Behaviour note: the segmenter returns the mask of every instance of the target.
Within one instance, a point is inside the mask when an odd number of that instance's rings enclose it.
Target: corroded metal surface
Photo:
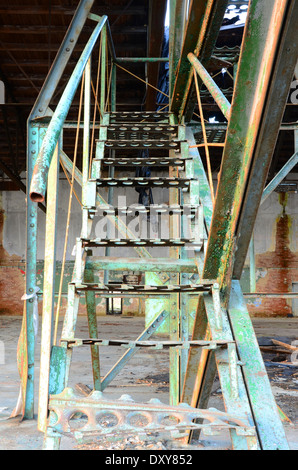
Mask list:
[[[153,399],[146,403],[137,403],[128,395],[122,395],[118,401],[107,400],[102,392],[94,392],[86,398],[81,398],[68,388],[62,394],[54,396],[50,400],[51,419],[48,429],[49,435],[71,435],[76,438],[88,437],[99,435],[107,435],[121,438],[124,434],[135,432],[146,435],[158,432],[165,432],[168,436],[173,432],[179,431],[183,432],[188,429],[203,429],[206,435],[215,435],[226,430],[233,430],[240,436],[245,436],[249,441],[248,447],[255,449],[256,432],[254,427],[249,426],[238,417],[212,409],[208,410],[199,410],[183,403],[178,406],[170,406],[162,404],[159,400]],[[83,414],[85,419],[73,419],[77,413]],[[194,422],[195,419],[205,420],[204,424]]]
[[[52,361],[52,376],[61,379],[55,393],[61,392],[63,383],[67,386],[72,350],[75,346],[90,345],[93,352],[93,375],[95,388],[103,390],[136,352],[142,348],[161,349],[170,347],[170,406],[156,401],[136,405],[128,395],[116,401],[109,401],[98,391],[83,399],[67,388],[59,395],[52,395],[49,403],[50,417],[47,433],[49,440],[67,434],[75,437],[103,435],[113,438],[135,430],[142,433],[201,431],[211,434],[228,429],[234,449],[269,449],[271,443],[275,448],[286,449],[287,445],[276,411],[273,397],[269,392],[256,340],[250,326],[248,314],[242,306],[234,287],[229,310],[228,303],[238,234],[237,229],[247,194],[251,191],[250,173],[256,153],[260,128],[267,104],[267,94],[278,49],[278,42],[287,12],[293,4],[293,0],[276,0],[270,3],[251,0],[231,107],[202,65],[206,65],[211,56],[228,0],[191,1],[183,46],[182,24],[178,12],[184,9],[185,1],[172,2],[170,37],[170,97],[173,113],[139,112],[115,112],[115,75],[113,79],[112,113],[104,113],[108,90],[106,80],[107,70],[107,30],[102,28],[101,71],[100,96],[101,122],[99,139],[96,144],[96,156],[89,167],[89,137],[90,117],[86,108],[83,172],[76,177],[81,179],[83,194],[83,213],[81,238],[77,238],[75,266],[72,281],[68,286],[68,306],[64,321],[60,349],[56,351],[61,360]],[[185,120],[193,109],[193,71],[187,57],[190,51],[195,53],[188,56],[229,120],[215,204],[213,209],[204,168],[192,134],[176,124]],[[115,215],[129,214],[130,208],[120,207],[112,212],[96,189],[109,188],[108,204],[113,200],[113,187],[169,187],[169,238],[133,238]],[[98,339],[96,331],[95,293],[102,296],[127,294],[157,296],[146,303],[146,321],[151,323],[136,341]],[[85,276],[86,261],[93,247],[116,247],[135,247],[144,259],[140,262],[131,262],[130,258],[108,259],[93,264],[107,272],[113,266],[118,270],[131,270],[132,266],[139,266],[146,274],[145,285],[109,284],[106,275],[103,284],[94,282],[93,274]],[[40,151],[32,188],[34,201],[44,196],[46,177],[54,141],[59,137],[76,85],[83,71],[80,67],[80,76],[70,80],[51,121]],[[114,177],[114,165],[127,166],[129,160],[133,165],[161,163],[169,166],[169,177],[134,178],[129,176]],[[101,214],[112,219],[123,238],[92,238],[91,230],[98,200],[102,203]],[[100,345],[126,347],[127,351],[101,382],[98,349]],[[195,408],[199,404],[206,406],[217,369],[227,413]],[[90,338],[85,339],[74,338],[81,293],[86,294]],[[146,260],[150,256],[147,247],[170,247],[169,275],[165,262],[153,260],[146,267]],[[149,160],[122,155],[140,149],[169,150],[169,158],[149,156]],[[193,309],[190,296],[200,293],[192,340],[188,340],[189,326]],[[164,332],[165,327],[170,341],[147,341],[152,334]],[[197,272],[206,282],[193,283],[187,273]],[[184,404],[177,406],[183,394],[194,408]],[[182,210],[184,203],[190,208],[187,222]],[[102,165],[109,166],[109,178],[102,173]],[[188,247],[192,251],[193,263],[187,263]],[[224,139],[224,132],[211,135],[213,139]],[[94,17],[99,23],[95,30],[98,34],[104,20]],[[195,225],[194,209],[197,205],[199,223]],[[89,94],[92,79],[85,74]],[[163,214],[164,207],[155,207],[155,214]],[[85,419],[74,419],[78,413],[85,415]],[[177,65],[177,77],[174,85],[174,72]],[[50,339],[42,347],[50,348]],[[149,207],[138,211],[147,214]]]

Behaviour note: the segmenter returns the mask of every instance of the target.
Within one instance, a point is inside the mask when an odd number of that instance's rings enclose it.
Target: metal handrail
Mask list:
[[[78,86],[83,74],[85,67],[100,34],[104,26],[107,22],[107,16],[103,16],[95,28],[81,55],[79,60],[71,76],[55,110],[44,138],[34,168],[30,188],[30,197],[33,202],[44,202],[47,183],[47,178],[50,165],[63,125],[68,113]]]

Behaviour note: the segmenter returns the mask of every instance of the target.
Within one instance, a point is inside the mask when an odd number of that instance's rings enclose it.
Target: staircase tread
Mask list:
[[[193,238],[184,238],[154,239],[143,239],[139,238],[133,239],[123,239],[119,238],[111,239],[103,239],[97,238],[93,239],[81,238],[82,241],[85,246],[104,246],[108,245],[119,246],[123,245],[132,246],[173,246],[182,246],[189,243],[193,247],[202,245],[202,240],[196,240]]]
[[[134,292],[143,291],[155,293],[161,292],[165,294],[168,290],[169,293],[176,292],[185,291],[194,292],[209,292],[212,287],[213,283],[205,284],[187,284],[179,285],[181,284],[160,285],[132,284],[123,283],[115,284],[102,284],[98,283],[78,282],[74,282],[76,290],[95,290],[107,292],[110,291],[117,291]]]

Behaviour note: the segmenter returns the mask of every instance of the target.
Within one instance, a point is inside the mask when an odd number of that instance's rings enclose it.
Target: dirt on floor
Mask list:
[[[298,365],[291,363],[291,355],[277,352],[280,347],[273,343],[272,339],[291,345],[298,337],[298,319],[279,319],[269,320],[257,319],[253,322],[260,346],[267,349],[262,352],[274,396],[283,416],[283,422],[290,448],[298,451]],[[21,325],[21,317],[0,317],[0,339],[5,347],[5,359],[0,365],[0,450],[37,450],[42,448],[43,436],[37,429],[36,419],[20,422],[20,418],[8,419],[10,414],[16,403],[19,391],[19,378],[16,360],[17,343]],[[168,369],[169,359],[167,351],[147,350],[138,352],[114,380],[106,390],[109,398],[115,400],[123,394],[129,394],[136,402],[145,402],[156,397],[166,404],[169,397],[169,373]],[[108,450],[152,450],[157,451],[177,449],[185,449],[185,444],[177,440],[171,441],[158,436],[154,441],[142,439],[139,435],[125,436],[121,441],[112,442],[103,440],[81,444],[66,438],[62,438],[61,449],[85,450],[89,449]],[[120,338],[135,340],[144,329],[144,319],[129,317],[98,317],[99,338],[116,339]],[[92,370],[90,364],[90,348],[75,348],[69,385],[76,390],[79,383],[92,389]],[[194,440],[188,449],[200,450],[221,449],[231,449],[231,443],[228,434],[211,440],[203,435],[200,440]],[[103,377],[107,373],[123,353],[123,348],[102,346],[100,350],[102,363],[101,373]],[[224,407],[219,379],[215,378],[208,406],[224,412]],[[35,408],[37,412],[39,368],[40,331],[37,339],[35,372],[36,378],[36,403]],[[85,318],[79,318],[76,337],[83,338],[88,337],[88,328]],[[274,349],[268,353],[268,348]]]

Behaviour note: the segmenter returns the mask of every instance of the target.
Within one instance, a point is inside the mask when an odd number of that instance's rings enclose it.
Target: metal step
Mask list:
[[[137,157],[115,157],[111,158],[109,157],[105,157],[101,160],[103,165],[110,166],[123,166],[127,167],[146,166],[152,166],[156,167],[161,166],[163,167],[174,166],[182,167],[186,164],[184,163],[192,158],[190,157],[181,157],[150,157],[145,159]]]
[[[49,422],[47,433],[48,437],[70,436],[78,439],[102,436],[112,436],[114,440],[122,440],[125,434],[130,435],[135,432],[141,438],[148,440],[155,440],[157,431],[167,439],[177,437],[178,430],[180,437],[184,436],[183,432],[187,430],[200,430],[209,436],[224,431],[231,431],[250,440],[256,436],[255,428],[239,417],[213,409],[200,409],[194,408],[185,403],[181,403],[177,406],[165,405],[159,400],[155,398],[146,403],[137,403],[128,395],[123,395],[117,400],[112,400],[101,392],[95,390],[87,397],[82,397],[69,388],[65,388],[61,394],[51,395],[49,402],[49,409],[56,418]],[[85,420],[77,418],[74,422],[74,417],[79,409],[84,414]],[[75,421],[79,423],[78,430],[75,425]]]
[[[209,293],[212,287],[213,283],[205,284],[196,284],[174,285],[154,285],[156,286],[148,285],[120,284],[110,284],[86,283],[74,283],[76,292],[80,293],[84,293],[86,291],[92,291],[101,293],[104,292],[106,293],[111,292],[122,292],[129,293],[127,292],[138,293],[158,294],[161,293],[167,295],[175,293]]]
[[[176,150],[180,150],[181,142],[183,141],[164,140],[150,139],[144,140],[140,140],[134,139],[136,140],[101,140],[103,141],[97,140],[96,143],[97,147],[97,151],[104,147],[106,149],[136,149],[140,150],[145,149],[159,149]]]
[[[182,205],[153,204],[149,206],[146,206],[138,204],[134,204],[130,206],[120,207],[115,207],[108,205],[99,205],[96,210],[96,214],[100,216],[115,215],[115,216],[122,215],[133,216],[137,216],[140,214],[146,214],[150,213],[152,215],[166,214],[171,216],[174,215],[186,215],[187,217],[191,217],[195,216],[200,206],[188,204]]]
[[[158,349],[158,350],[171,348],[171,347],[187,349],[191,347],[208,349],[212,350],[220,348],[227,348],[228,344],[234,343],[234,341],[209,341],[201,340],[179,341],[167,341],[169,340],[161,341],[134,341],[119,339],[121,340],[110,339],[90,338],[82,339],[76,338],[70,339],[66,338],[62,338],[60,342],[67,343],[68,347],[78,347],[87,345],[124,347],[125,348],[143,348]]]
[[[100,131],[100,140],[162,140],[166,141],[176,139],[178,138],[179,130],[179,126],[161,123],[162,124],[144,123],[123,123],[121,124],[111,124],[107,126],[101,126]]]
[[[119,247],[123,246],[134,247],[142,246],[151,247],[157,247],[161,246],[176,247],[188,245],[190,248],[197,249],[201,249],[204,240],[197,240],[193,238],[189,239],[185,238],[177,238],[163,239],[159,238],[147,239],[103,239],[97,238],[93,239],[81,238],[82,243],[84,247]]]
[[[185,178],[163,177],[133,177],[113,178],[109,177],[105,178],[96,179],[97,187],[129,187],[127,186],[135,187],[154,187],[177,188],[183,188],[188,189],[191,181],[197,181],[192,178]]]
[[[164,121],[169,121],[169,119],[172,114],[167,112],[160,112],[143,111],[139,112],[112,112],[108,115],[110,122],[116,123],[119,122],[150,122],[154,123]]]

